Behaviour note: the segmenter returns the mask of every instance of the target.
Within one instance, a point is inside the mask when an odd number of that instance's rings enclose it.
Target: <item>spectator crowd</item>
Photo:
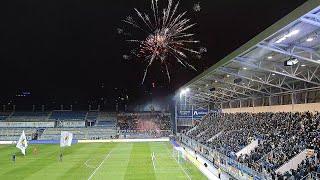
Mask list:
[[[255,114],[247,113],[223,114],[216,116],[207,115],[198,126],[186,132],[186,135],[202,144],[228,156],[256,171],[267,173],[275,179],[283,179],[284,177],[294,179],[299,179],[311,173],[320,173],[319,153],[320,147],[320,113],[314,113],[306,112],[304,113],[259,113]],[[276,173],[275,170],[306,149],[310,149],[314,151],[314,155],[309,157],[300,164],[296,170],[291,170],[283,174]],[[235,154],[255,140],[258,141],[258,146],[248,154],[240,155]]]

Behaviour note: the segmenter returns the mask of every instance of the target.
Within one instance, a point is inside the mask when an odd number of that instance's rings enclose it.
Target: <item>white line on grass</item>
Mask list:
[[[155,157],[154,152],[152,152],[151,157],[153,165],[154,172],[156,169],[155,164],[154,159],[155,161]]]
[[[87,164],[91,159],[89,159],[83,164],[87,167],[93,169],[94,169],[96,168],[92,166]]]
[[[92,179],[92,178],[102,165],[110,156],[110,153],[111,155],[112,151],[110,151],[99,165],[92,173],[88,179],[88,180]]]

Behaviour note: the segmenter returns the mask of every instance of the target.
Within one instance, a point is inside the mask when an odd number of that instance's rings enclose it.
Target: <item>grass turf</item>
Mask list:
[[[149,143],[105,143],[77,144],[63,150],[63,162],[59,161],[60,150],[59,145],[30,145],[27,151],[27,155],[24,157],[14,145],[7,146],[0,146],[0,179],[7,180],[13,179],[44,180],[58,179],[95,180],[99,179],[118,180],[151,180],[155,179],[160,180],[175,180],[184,179],[201,180],[207,179],[198,169],[189,162],[179,163],[172,156],[172,147],[170,143],[158,142],[151,142]],[[12,162],[11,157],[14,152],[18,155],[15,163]],[[37,153],[32,152],[36,147]],[[152,153],[154,153],[154,157],[152,160]]]

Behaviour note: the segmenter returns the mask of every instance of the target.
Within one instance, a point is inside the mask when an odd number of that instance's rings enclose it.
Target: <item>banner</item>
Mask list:
[[[209,113],[208,110],[209,109],[200,108],[202,109],[199,109],[193,110],[193,119],[201,119]]]
[[[177,115],[178,118],[192,118],[192,110],[178,110]]]
[[[76,128],[79,127],[85,127],[85,121],[62,121],[61,124],[62,127]]]
[[[51,128],[49,127],[53,128],[54,126],[54,122],[0,122],[0,128]]]

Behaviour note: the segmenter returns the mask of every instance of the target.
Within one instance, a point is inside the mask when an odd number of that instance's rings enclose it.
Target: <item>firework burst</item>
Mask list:
[[[131,54],[143,60],[147,65],[144,72],[142,83],[144,83],[149,68],[155,61],[159,61],[161,63],[161,67],[165,69],[169,82],[170,82],[169,66],[173,60],[181,64],[182,66],[191,68],[195,70],[195,67],[188,63],[187,60],[190,55],[198,56],[202,53],[191,48],[200,42],[196,40],[193,40],[194,34],[187,32],[196,25],[188,18],[186,18],[187,12],[178,13],[179,3],[174,3],[173,0],[168,0],[168,5],[161,10],[158,4],[158,0],[151,0],[151,7],[152,13],[151,15],[141,12],[135,8],[135,12],[139,20],[135,20],[131,15],[122,21],[140,31],[137,32],[143,33],[144,38],[140,39],[136,39],[131,37],[126,39],[127,42],[134,43],[136,48],[131,50],[132,51],[136,52]]]

